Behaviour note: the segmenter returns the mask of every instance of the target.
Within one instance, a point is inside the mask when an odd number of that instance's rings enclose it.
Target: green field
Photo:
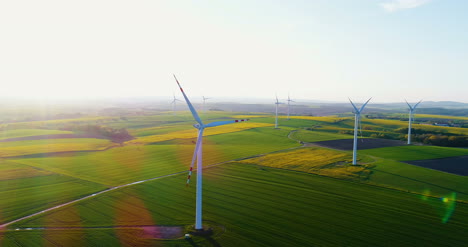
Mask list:
[[[395,147],[390,147],[370,149],[363,150],[359,151],[360,153],[389,159],[401,161],[432,159],[451,157],[458,156],[468,155],[468,149],[456,148],[441,147],[435,146],[399,146]]]
[[[0,157],[22,156],[36,154],[54,153],[61,152],[86,151],[99,150],[103,150],[112,146],[117,145],[105,139],[83,138],[66,138],[64,139],[52,139],[32,140],[20,141],[4,142],[0,142]]]
[[[43,210],[61,203],[64,203],[104,189],[107,187],[92,182],[81,180],[80,179],[34,168],[13,162],[9,162],[1,161],[1,166],[0,195],[2,199],[0,202],[0,222],[3,223]]]
[[[43,135],[64,134],[70,134],[74,132],[68,131],[57,130],[41,129],[14,129],[12,130],[8,130],[0,131],[0,140],[4,140],[5,139],[22,137],[37,136]]]
[[[86,117],[82,119],[66,119],[12,124],[0,138],[8,138],[63,133],[58,128],[68,124],[98,124],[116,128],[127,128],[137,139],[119,145],[103,139],[79,138],[0,142],[0,195],[4,198],[0,203],[0,222],[4,223],[39,211],[113,187],[153,178],[174,174],[170,176],[113,190],[9,225],[0,235],[0,246],[305,246],[461,246],[468,241],[465,231],[468,226],[468,179],[464,177],[406,164],[399,161],[427,159],[468,155],[468,149],[428,146],[407,146],[359,150],[359,166],[350,166],[351,152],[315,147],[303,147],[297,142],[315,142],[328,140],[351,139],[352,135],[338,133],[352,130],[354,119],[331,117],[297,117],[289,120],[280,117],[280,129],[265,124],[274,124],[273,116],[263,115],[253,116],[249,123],[267,127],[210,132],[203,138],[204,166],[217,165],[205,170],[204,189],[204,218],[208,224],[217,227],[215,236],[209,239],[196,237],[193,244],[185,240],[158,240],[140,226],[189,226],[194,222],[195,175],[191,186],[185,187],[186,178],[194,147],[196,133],[191,115],[186,112],[175,116],[170,113],[147,116],[113,117]],[[368,133],[389,133],[406,123],[396,120],[362,119]],[[241,113],[210,112],[201,116],[205,122],[226,120]],[[50,129],[25,129],[25,126],[40,126]],[[451,132],[466,133],[459,128],[452,128]],[[146,138],[155,141],[137,142]],[[24,230],[33,227],[45,228]]]
[[[298,140],[305,142],[315,142],[332,140],[349,139],[353,139],[353,136],[351,135],[337,134],[325,132],[316,131],[304,130],[299,130],[291,134],[291,137]]]
[[[226,231],[210,240],[195,239],[197,245],[208,246],[214,242],[221,246],[387,246],[459,246],[468,241],[468,235],[462,234],[468,226],[468,205],[457,203],[454,213],[449,206],[456,202],[450,201],[444,202],[437,198],[428,197],[424,199],[417,195],[351,182],[301,173],[257,167],[233,163],[206,170],[204,198],[204,217],[206,221],[224,226]],[[185,224],[193,220],[194,187],[183,188],[184,174],[137,185],[94,198],[51,213],[15,224],[14,227],[24,227],[105,226],[119,224],[145,225],[149,224],[172,225]],[[83,236],[86,240],[94,243],[147,246],[155,245],[170,246],[192,246],[189,242],[182,240],[162,241],[136,238],[144,231],[137,227],[125,234],[125,230],[95,229],[75,229],[66,241],[75,238],[78,242]],[[55,242],[59,241],[61,232],[46,229],[29,232],[19,236],[17,232],[6,232],[2,243],[8,245],[14,241],[21,244],[35,239]],[[450,214],[450,219],[445,224],[441,221]]]

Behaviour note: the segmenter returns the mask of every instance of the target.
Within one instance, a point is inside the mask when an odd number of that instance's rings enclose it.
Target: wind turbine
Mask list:
[[[205,108],[205,104],[206,100],[207,100],[212,98],[209,98],[202,96],[203,98],[203,102],[202,111],[205,112],[206,111]]]
[[[285,104],[283,103],[278,101],[278,97],[276,95],[276,99],[275,106],[276,104],[276,109],[275,113],[276,111],[275,125],[275,129],[279,128],[278,127],[278,105],[281,104]]]
[[[414,111],[418,105],[419,104],[423,101],[421,100],[413,106],[412,106],[405,100],[409,108],[409,120],[408,135],[408,139],[407,144],[411,144],[411,132],[412,120]]]
[[[196,208],[195,229],[199,231],[203,230],[202,221],[202,172],[203,168],[202,161],[202,144],[203,132],[205,128],[218,126],[228,124],[247,121],[250,119],[231,120],[225,121],[219,121],[213,122],[206,124],[203,123],[198,114],[186,95],[181,86],[175,75],[173,75],[193,116],[197,123],[193,125],[198,131],[198,135],[196,144],[192,159],[190,168],[187,180],[187,186],[189,183],[195,161],[197,158],[197,174],[196,197]]]
[[[288,116],[287,119],[290,120],[290,102],[296,102],[293,100],[291,100],[289,95],[288,93],[288,98],[287,103],[288,101],[287,106],[288,106],[287,108],[287,112]]]
[[[176,104],[177,101],[182,101],[178,99],[175,97],[175,94],[173,94],[173,101],[171,103],[173,106],[173,113],[175,116]]]
[[[354,133],[353,148],[353,160],[352,164],[355,165],[358,163],[356,162],[357,156],[357,138],[358,126],[360,122],[360,115],[364,108],[371,99],[370,97],[361,107],[360,109],[357,108],[353,102],[349,99],[349,100],[353,107],[355,111],[353,112],[355,115]]]

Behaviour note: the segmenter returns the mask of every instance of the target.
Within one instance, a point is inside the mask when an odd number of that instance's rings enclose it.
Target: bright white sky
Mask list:
[[[456,0],[223,0],[175,0],[159,1],[83,0],[77,1],[53,0],[0,0],[0,97],[45,98],[163,96],[172,97],[173,92],[180,97],[171,74],[176,74],[189,96],[197,99],[203,95],[217,99],[239,97],[274,98],[275,94],[284,99],[288,93],[295,99],[346,101],[348,97],[359,103],[372,96],[374,102],[388,102],[428,100],[448,100],[468,102],[468,1]]]

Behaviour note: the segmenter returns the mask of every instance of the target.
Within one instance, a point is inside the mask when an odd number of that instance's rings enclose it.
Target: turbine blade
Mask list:
[[[228,124],[234,123],[241,122],[249,121],[249,119],[239,119],[237,120],[221,121],[212,122],[205,125],[205,127],[212,127]]]
[[[193,169],[194,165],[195,162],[197,157],[197,152],[198,154],[200,144],[202,141],[203,129],[200,129],[198,135],[196,144],[192,159],[188,175],[186,185],[187,186],[189,185]]]
[[[406,99],[405,98],[405,102],[406,102],[408,106],[411,111],[413,110],[413,107],[408,103]]]
[[[183,95],[190,110],[194,118],[199,124],[201,126],[203,126],[203,124],[198,114],[193,106],[186,95],[180,84],[175,75],[173,75]]]
[[[417,109],[415,108],[423,101],[421,100],[413,106],[413,109]]]
[[[359,111],[360,114],[361,112],[372,98],[372,97],[368,99],[361,107]]]
[[[350,102],[355,110],[355,113],[358,113],[359,112],[357,108],[353,102],[352,102],[350,98],[348,98]]]

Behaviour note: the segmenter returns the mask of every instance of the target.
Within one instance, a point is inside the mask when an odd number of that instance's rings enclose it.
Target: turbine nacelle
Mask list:
[[[418,102],[413,106],[411,106],[405,99],[405,103],[406,102],[408,106],[410,111],[413,112],[416,108],[422,101],[421,99],[419,102]]]

